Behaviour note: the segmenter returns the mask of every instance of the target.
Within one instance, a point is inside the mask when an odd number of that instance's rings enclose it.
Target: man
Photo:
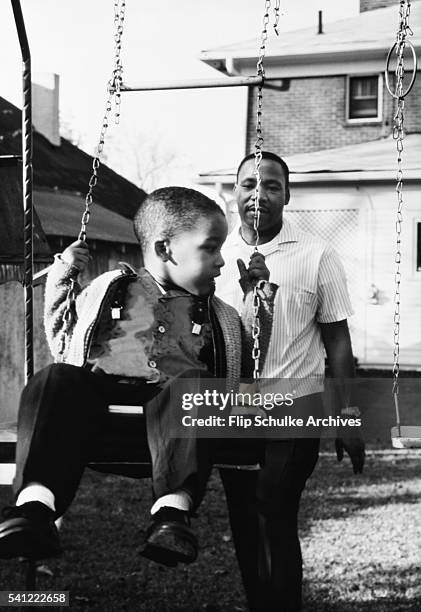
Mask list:
[[[294,379],[296,409],[317,416],[321,414],[321,381],[324,374],[325,351],[331,375],[342,384],[343,407],[338,411],[351,416],[359,416],[358,408],[350,406],[345,380],[354,377],[354,365],[350,338],[346,318],[352,314],[343,268],[335,252],[322,240],[298,230],[283,217],[283,209],[289,202],[289,171],[285,162],[273,153],[263,152],[260,168],[259,206],[260,214],[257,237],[254,226],[256,181],[254,155],[247,155],[239,165],[235,192],[240,222],[229,236],[222,252],[226,265],[217,283],[216,292],[224,300],[238,309],[241,298],[241,289],[238,283],[237,259],[248,262],[257,241],[258,249],[265,257],[271,280],[280,287],[275,300],[272,333],[261,378],[274,391],[282,379]],[[263,469],[242,476],[244,489],[249,491],[256,487],[257,501],[259,553],[257,591],[254,584],[248,584],[249,601],[254,598],[254,608],[258,610],[284,612],[298,612],[301,607],[302,561],[297,529],[297,518],[301,493],[316,464],[319,450],[319,438],[267,439]],[[240,517],[230,514],[236,547],[243,577],[251,579],[250,558],[257,557],[255,531],[252,527],[252,518],[248,516],[248,527],[241,534]],[[350,455],[355,472],[361,472],[364,460],[364,447],[360,438],[337,440],[338,460],[342,459],[344,448]],[[244,539],[249,541],[248,562],[244,558]],[[249,498],[246,507],[253,509],[253,499]]]

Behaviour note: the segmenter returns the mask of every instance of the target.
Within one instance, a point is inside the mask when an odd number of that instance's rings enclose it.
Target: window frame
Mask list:
[[[363,74],[351,74],[346,76],[346,100],[345,119],[347,124],[378,123],[382,122],[383,114],[383,74],[379,73],[375,74],[371,73],[365,73]],[[377,115],[372,117],[364,117],[350,118],[350,111],[351,79],[359,78],[363,78],[366,77],[370,77],[377,78]]]

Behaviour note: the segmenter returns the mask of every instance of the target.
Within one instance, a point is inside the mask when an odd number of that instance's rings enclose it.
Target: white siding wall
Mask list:
[[[372,276],[379,289],[379,306],[367,305],[367,357],[370,362],[389,363],[393,349],[393,335],[395,259],[396,245],[395,223],[396,213],[396,195],[392,184],[390,188],[373,186],[367,189],[371,197],[373,210],[373,253]],[[414,224],[421,216],[420,186],[406,185],[404,193],[404,208],[401,240],[402,244],[401,321],[400,332],[401,342],[400,361],[401,365],[421,369],[421,272],[416,272],[416,240]]]
[[[396,206],[396,195],[393,184],[377,185],[371,182],[359,185],[324,186],[294,185],[289,212],[291,220],[299,220],[300,226],[309,231],[315,231],[330,241],[340,254],[346,270],[355,313],[350,322],[354,352],[361,365],[390,367],[393,362],[393,334],[395,258],[396,243],[395,228]],[[421,369],[421,272],[416,272],[416,246],[415,223],[421,220],[421,185],[405,185],[404,207],[404,221],[402,225],[401,340],[400,362],[403,367]],[[379,289],[378,304],[371,304],[368,296],[371,283]],[[316,210],[325,223],[309,224],[304,220],[307,215],[313,218]],[[357,212],[357,222],[352,215],[341,214],[345,210]],[[331,228],[336,218],[336,229]]]
[[[292,184],[291,200],[284,213],[304,231],[313,231],[329,241],[339,253],[347,273],[349,288],[355,314],[350,320],[354,353],[361,366],[391,368],[393,363],[394,300],[395,256],[396,245],[395,224],[397,201],[394,182],[379,184],[370,181],[338,184],[332,181],[331,185]],[[400,362],[404,369],[421,369],[421,272],[416,272],[416,221],[421,222],[421,182],[406,184],[404,188],[404,221],[402,225],[401,339]],[[231,227],[237,217],[235,202],[231,201],[228,206]],[[372,283],[378,290],[378,304],[370,303],[369,293]],[[227,189],[227,200],[233,193]]]

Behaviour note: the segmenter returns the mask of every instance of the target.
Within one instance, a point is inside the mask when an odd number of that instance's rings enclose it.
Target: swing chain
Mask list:
[[[115,67],[113,73],[113,79],[109,82],[109,86],[108,88],[111,93],[115,92],[115,124],[119,124],[121,111],[121,89],[123,77],[123,67],[121,57],[121,45],[125,15],[125,0],[115,0],[114,5],[114,17],[115,33],[114,37],[115,43]]]
[[[256,107],[256,139],[254,144],[255,166],[254,172],[256,179],[256,184],[254,198],[254,212],[253,227],[255,235],[255,244],[254,251],[258,252],[260,215],[259,198],[261,180],[260,171],[260,166],[262,158],[263,136],[262,122],[263,102],[263,90],[265,74],[264,65],[264,61],[266,50],[266,44],[268,36],[268,27],[270,20],[269,14],[271,6],[271,0],[265,0],[265,12],[263,18],[263,26],[258,59],[256,68],[257,76],[262,77],[262,82],[258,85]],[[259,312],[261,303],[257,285],[253,289],[253,300],[252,305],[253,309],[252,336],[253,341],[252,356],[254,363],[253,379],[256,381],[260,378],[260,358],[261,354],[260,345],[260,321]],[[275,18],[275,32],[279,18],[279,0],[276,0],[276,5],[274,10]]]
[[[121,90],[123,70],[121,55],[121,44],[125,14],[125,0],[115,0],[114,4],[115,46],[114,67],[112,76],[107,85],[108,94],[99,139],[92,165],[92,173],[88,184],[89,188],[85,198],[85,209],[82,216],[81,224],[81,228],[78,239],[86,242],[86,229],[90,216],[90,208],[93,202],[93,192],[98,180],[98,171],[105,142],[105,138],[109,123],[109,119],[113,104],[114,102],[114,118],[115,124],[119,124],[121,109]]]
[[[399,15],[399,25],[397,33],[397,38],[396,42],[399,44],[402,40],[402,43],[408,35],[413,36],[413,32],[409,24],[409,20],[411,8],[411,0],[400,0]]]
[[[274,22],[273,27],[276,35],[279,36],[278,26],[280,17],[280,0],[275,0],[274,13]]]
[[[394,302],[395,306],[394,317],[394,361],[392,370],[394,377],[392,393],[395,397],[395,404],[397,404],[397,396],[399,392],[399,379],[400,335],[401,273],[400,268],[402,256],[401,249],[401,240],[403,216],[403,179],[402,156],[404,148],[404,115],[405,101],[404,84],[405,67],[404,62],[404,54],[407,36],[413,34],[409,24],[409,18],[411,5],[410,0],[401,0],[399,10],[399,27],[397,32],[395,45],[397,58],[395,89],[393,96],[397,101],[392,134],[396,142],[397,158],[396,190],[397,196],[396,226],[395,283],[395,289]],[[396,407],[398,416],[399,416],[398,407]]]
[[[107,87],[108,94],[98,143],[92,163],[92,173],[89,180],[87,193],[85,197],[85,207],[81,220],[81,228],[77,239],[86,242],[86,232],[91,213],[90,209],[93,202],[93,192],[98,180],[98,171],[104,146],[106,133],[109,125],[109,118],[114,102],[114,115],[115,123],[118,124],[120,119],[121,99],[121,90],[123,70],[121,55],[121,44],[125,14],[125,0],[114,0],[114,21],[115,31],[114,38],[115,44],[114,67],[112,75]],[[75,288],[76,280],[72,277],[66,298],[63,316],[63,328],[59,340],[58,361],[63,361],[68,341],[67,326],[76,314],[75,308],[76,296]]]

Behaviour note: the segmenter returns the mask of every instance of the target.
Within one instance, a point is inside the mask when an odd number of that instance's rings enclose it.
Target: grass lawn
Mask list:
[[[301,507],[300,525],[304,562],[304,611],[309,612],[421,612],[421,451],[373,451],[368,454],[364,476],[354,476],[349,465],[338,464],[333,454],[324,453],[306,490]],[[38,573],[38,588],[46,590],[70,590],[71,610],[174,612],[204,610],[209,612],[245,610],[246,606],[232,545],[222,489],[217,473],[212,478],[207,496],[195,524],[200,540],[200,557],[194,565],[177,569],[163,568],[141,558],[135,553],[147,521],[146,516],[151,503],[150,481],[138,482],[114,476],[97,474],[87,470],[76,500],[66,517],[61,539],[67,552],[61,559],[48,562],[42,573]],[[16,561],[0,561],[0,590],[24,588],[23,565]],[[10,489],[0,487],[1,506],[10,499]]]

